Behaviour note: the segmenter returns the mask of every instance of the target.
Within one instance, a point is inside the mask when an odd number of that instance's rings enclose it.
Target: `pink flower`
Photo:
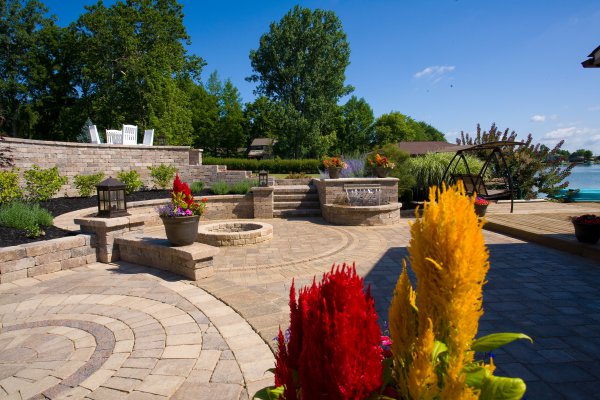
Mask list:
[[[188,210],[185,210],[185,214],[188,216],[191,216],[192,215],[192,211],[190,209],[186,209]]]

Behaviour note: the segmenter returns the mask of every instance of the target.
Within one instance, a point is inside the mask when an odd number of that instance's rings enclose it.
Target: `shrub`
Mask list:
[[[214,182],[211,186],[211,191],[215,194],[220,195],[224,195],[229,193],[230,189],[229,184],[223,181],[216,181],[218,182]]]
[[[310,178],[303,172],[296,173],[292,172],[289,172],[287,176],[283,179],[297,179]]]
[[[122,171],[117,174],[118,179],[126,185],[126,194],[130,194],[140,189],[143,185],[140,175],[135,169],[130,171]]]
[[[198,182],[194,182],[190,185],[190,189],[193,195],[200,195],[204,187],[204,183],[200,181],[196,181]]]
[[[67,177],[60,175],[57,167],[43,169],[36,165],[33,165],[31,170],[25,171],[24,176],[26,183],[26,190],[28,194],[28,198],[34,201],[46,201],[48,200],[58,193],[62,185],[66,184],[68,181]]]
[[[0,206],[0,225],[13,228],[24,230],[26,231],[28,237],[36,237],[42,235],[43,232],[39,226],[49,226],[53,224],[53,219],[51,215],[47,210],[42,208],[37,204],[32,204],[19,201],[14,201],[10,203]]]
[[[18,169],[14,169],[9,171],[9,170],[0,171],[0,204],[8,203],[12,201],[23,197],[23,193],[20,187],[19,182],[19,178]]]
[[[406,192],[411,190],[415,184],[415,180],[408,168],[408,163],[410,159],[409,155],[401,150],[394,144],[388,144],[366,155],[366,159],[374,159],[377,153],[388,158],[387,159],[395,164],[395,168],[392,169],[390,173],[390,177],[394,177],[399,179],[398,184],[398,197],[402,197]]]
[[[154,184],[162,189],[166,189],[171,186],[171,182],[177,170],[176,167],[163,164],[158,165],[160,166],[149,166],[148,168],[150,171],[150,175]]]
[[[252,187],[254,187],[258,186],[258,182],[257,180],[253,180],[247,179],[249,180],[240,181],[230,185],[230,193],[235,194],[245,194],[249,192]]]
[[[306,173],[315,174],[319,173],[319,169],[322,165],[321,160],[313,159],[283,160],[285,159],[271,159],[263,160],[236,158],[226,158],[206,157],[202,159],[204,165],[226,165],[229,170],[246,170],[256,172],[263,170],[269,171],[271,173],[279,173],[283,174],[293,172],[298,173],[302,172]]]
[[[342,156],[347,165],[347,168],[341,171],[340,177],[344,178],[363,177],[366,175],[365,167],[366,155],[364,154],[360,154],[352,156]]]
[[[87,175],[76,175],[74,178],[74,185],[78,190],[81,197],[90,197],[93,195],[97,185],[104,179],[104,172],[99,172],[99,173]]]

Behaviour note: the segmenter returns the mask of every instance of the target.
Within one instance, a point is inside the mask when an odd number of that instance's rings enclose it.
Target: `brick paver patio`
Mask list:
[[[268,243],[240,248],[223,248],[215,258],[215,276],[194,284],[172,274],[124,263],[95,265],[0,285],[0,398],[53,398],[134,399],[245,399],[258,388],[272,382],[272,375],[264,372],[274,363],[270,348],[279,325],[285,328],[288,323],[288,290],[294,277],[297,288],[317,278],[334,263],[355,262],[359,272],[371,286],[381,320],[387,320],[387,310],[409,239],[409,220],[403,219],[399,225],[380,227],[340,227],[328,225],[320,218],[291,220],[267,220],[274,228],[274,239]],[[480,334],[504,331],[524,332],[533,337],[534,343],[514,343],[495,353],[498,374],[520,376],[528,383],[527,399],[584,399],[599,398],[600,369],[596,367],[600,359],[600,260],[587,259],[486,231],[485,236],[491,255],[491,266],[484,292],[485,313],[480,323]]]

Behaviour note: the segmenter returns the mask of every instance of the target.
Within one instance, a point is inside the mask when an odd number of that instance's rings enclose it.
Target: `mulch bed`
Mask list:
[[[22,244],[70,236],[77,233],[62,230],[53,226],[43,228],[45,235],[35,238],[28,238],[24,231],[12,228],[0,226],[0,247],[16,246]],[[93,207],[97,207],[98,204],[97,195],[89,198],[72,197],[54,198],[49,201],[40,203],[41,207],[46,209],[55,217],[59,215],[81,209]],[[168,199],[170,195],[170,191],[166,190],[150,190],[148,191],[139,191],[127,196],[127,202],[159,199]]]

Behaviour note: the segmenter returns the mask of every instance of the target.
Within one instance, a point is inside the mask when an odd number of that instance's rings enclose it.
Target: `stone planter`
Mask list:
[[[481,217],[485,216],[487,209],[488,205],[487,204],[483,205],[474,204],[475,209],[475,213],[480,217]]]
[[[340,175],[342,168],[340,167],[330,167],[328,168],[329,176],[332,179],[337,179],[341,176]]]
[[[584,224],[573,221],[575,231],[575,235],[578,241],[583,243],[592,244],[597,243],[600,238],[600,225],[596,224]]]
[[[379,166],[375,168],[376,176],[379,178],[385,178],[389,176],[391,172],[391,168],[388,168]]]
[[[169,217],[160,216],[164,225],[167,238],[170,243],[175,246],[183,246],[192,244],[196,241],[198,233],[199,215],[193,216]]]

